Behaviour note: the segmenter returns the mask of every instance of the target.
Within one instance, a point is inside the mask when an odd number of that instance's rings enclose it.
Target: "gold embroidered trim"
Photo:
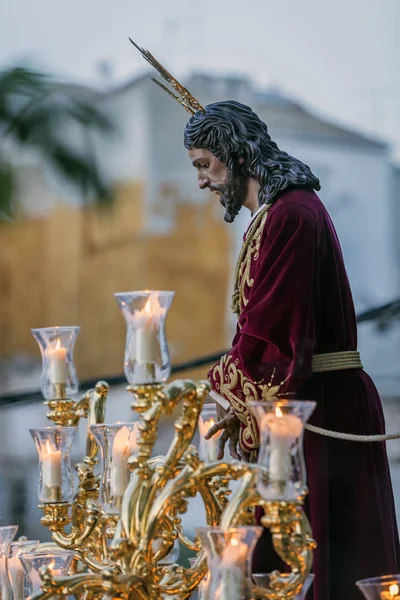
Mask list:
[[[260,242],[261,236],[267,216],[270,205],[266,205],[255,218],[247,233],[240,252],[236,266],[235,273],[231,309],[239,317],[243,309],[248,304],[248,299],[245,294],[245,287],[251,288],[255,282],[250,275],[252,260],[257,260],[259,252]]]
[[[274,386],[272,384],[276,371],[274,367],[269,384],[265,384],[261,382],[254,382],[249,379],[238,366],[239,360],[233,360],[232,356],[229,354],[223,356],[220,361],[214,368],[212,372],[212,377],[215,382],[215,389],[219,393],[229,402],[238,418],[245,426],[242,432],[242,437],[239,443],[244,451],[251,451],[256,450],[259,446],[259,437],[257,424],[250,406],[251,402],[262,400],[266,401],[276,399],[280,396],[279,391],[281,387],[291,375],[279,384]],[[242,447],[242,438],[248,448]],[[290,394],[283,394],[286,396]]]

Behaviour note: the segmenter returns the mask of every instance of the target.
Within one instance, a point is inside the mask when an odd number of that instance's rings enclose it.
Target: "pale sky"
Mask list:
[[[257,85],[274,84],[328,118],[367,132],[372,132],[394,144],[395,155],[400,159],[400,22],[400,0],[204,0],[192,2],[187,0],[3,0],[0,11],[0,63],[5,66],[27,58],[36,66],[80,82],[97,84],[102,80],[98,66],[100,61],[109,60],[113,71],[112,82],[116,84],[147,69],[140,56],[128,41],[128,36],[150,50],[177,76],[196,70],[225,73],[237,72],[249,75]]]

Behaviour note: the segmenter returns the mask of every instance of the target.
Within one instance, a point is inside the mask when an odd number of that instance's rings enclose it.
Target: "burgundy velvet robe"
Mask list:
[[[237,331],[230,352],[208,373],[213,390],[229,401],[242,421],[241,445],[249,451],[257,447],[257,432],[248,410],[247,401],[258,394],[257,382],[268,383],[275,368],[274,385],[288,378],[280,391],[295,393],[297,398],[313,400],[318,403],[309,423],[332,430],[362,434],[384,433],[385,427],[380,398],[370,377],[362,369],[312,374],[312,355],[357,349],[356,319],[351,292],[337,235],[325,207],[313,191],[298,188],[283,192],[270,209],[254,244]],[[306,431],[304,440],[309,492],[307,508],[317,546],[312,569],[316,576],[311,596],[315,600],[352,600],[362,598],[355,585],[357,579],[400,572],[400,556],[394,502],[385,443],[359,443],[334,440]],[[279,566],[272,548],[269,533],[265,532],[255,553],[254,572],[269,572]]]

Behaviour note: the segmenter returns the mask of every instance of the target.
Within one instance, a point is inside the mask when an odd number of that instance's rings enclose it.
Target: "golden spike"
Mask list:
[[[168,82],[177,93],[177,95],[173,94],[168,88],[153,78],[151,78],[154,82],[176,100],[180,104],[192,115],[198,111],[205,112],[203,106],[191,95],[189,91],[176,80],[150,52],[140,47],[129,37],[130,42],[137,48],[144,58],[152,67],[156,69],[163,79]]]

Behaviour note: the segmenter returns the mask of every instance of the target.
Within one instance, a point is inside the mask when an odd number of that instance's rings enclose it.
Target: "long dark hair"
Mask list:
[[[260,183],[259,204],[272,203],[278,193],[289,187],[308,187],[312,189],[319,190],[321,186],[318,178],[314,176],[311,170],[306,164],[282,151],[271,138],[266,124],[247,106],[235,101],[224,101],[207,105],[203,112],[198,111],[190,119],[186,126],[184,134],[184,144],[186,149],[199,148],[207,149],[226,165],[231,172],[238,168],[240,158],[244,160],[242,171],[249,177],[257,179]]]

